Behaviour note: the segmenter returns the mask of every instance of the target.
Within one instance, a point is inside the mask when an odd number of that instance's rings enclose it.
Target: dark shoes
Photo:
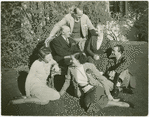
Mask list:
[[[130,88],[123,88],[123,91],[121,92],[129,94],[133,94],[133,90]]]
[[[119,91],[118,87],[117,89],[116,87],[114,90],[113,88],[112,95],[114,98],[118,97]]]
[[[133,90],[130,88],[123,87],[121,92],[117,86],[114,90],[113,88],[113,91],[111,93],[114,98],[118,97],[119,92],[130,94],[134,94]]]

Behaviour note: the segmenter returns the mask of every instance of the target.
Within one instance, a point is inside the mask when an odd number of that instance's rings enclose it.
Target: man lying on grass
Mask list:
[[[95,66],[91,63],[86,63],[87,59],[86,55],[82,53],[78,53],[80,54],[74,54],[76,55],[72,56],[72,65],[69,67],[68,72],[64,85],[61,90],[60,93],[60,95],[63,95],[69,86],[70,85],[70,81],[72,77],[70,76],[73,76],[74,80],[77,82],[80,89],[82,93],[82,97],[80,98],[83,98],[84,105],[85,105],[84,109],[88,112],[92,111],[97,112],[102,108],[110,106],[128,107],[130,107],[130,105],[129,104],[125,102],[121,102],[118,100],[111,99],[106,95],[111,95],[106,92],[105,89],[104,81],[106,81],[108,82],[105,77],[101,75],[99,71],[92,69]],[[91,83],[90,82],[88,76],[87,77],[86,72],[91,72],[87,70],[90,68],[95,74],[97,77],[97,83],[99,85],[95,85]],[[97,73],[95,73],[95,72],[99,72]],[[106,93],[105,95],[105,91]]]

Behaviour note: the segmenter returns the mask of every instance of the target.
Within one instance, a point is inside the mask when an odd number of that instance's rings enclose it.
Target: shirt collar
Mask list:
[[[63,39],[67,41],[66,37],[62,35],[62,37],[65,38]]]

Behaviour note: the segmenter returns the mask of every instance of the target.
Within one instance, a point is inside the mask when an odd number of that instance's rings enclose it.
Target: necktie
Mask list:
[[[66,38],[67,43],[69,44],[69,40],[70,39]]]

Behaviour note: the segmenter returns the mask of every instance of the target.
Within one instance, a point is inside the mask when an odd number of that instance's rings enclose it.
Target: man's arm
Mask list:
[[[89,30],[94,29],[95,29],[95,28],[91,22],[92,21],[88,18],[87,14],[86,17],[87,23]]]
[[[91,49],[91,45],[92,37],[89,41],[87,46],[87,50],[88,54],[92,56],[93,58],[94,54],[93,51]]]
[[[127,58],[125,57],[123,57],[120,64],[118,65],[114,71],[117,73],[120,73],[125,70],[129,67],[129,62]]]
[[[45,44],[47,48],[49,43],[52,39],[54,39],[54,38],[56,34],[60,29],[63,25],[65,25],[67,21],[66,20],[66,15],[63,19],[56,24],[54,26],[49,36],[45,41]]]

